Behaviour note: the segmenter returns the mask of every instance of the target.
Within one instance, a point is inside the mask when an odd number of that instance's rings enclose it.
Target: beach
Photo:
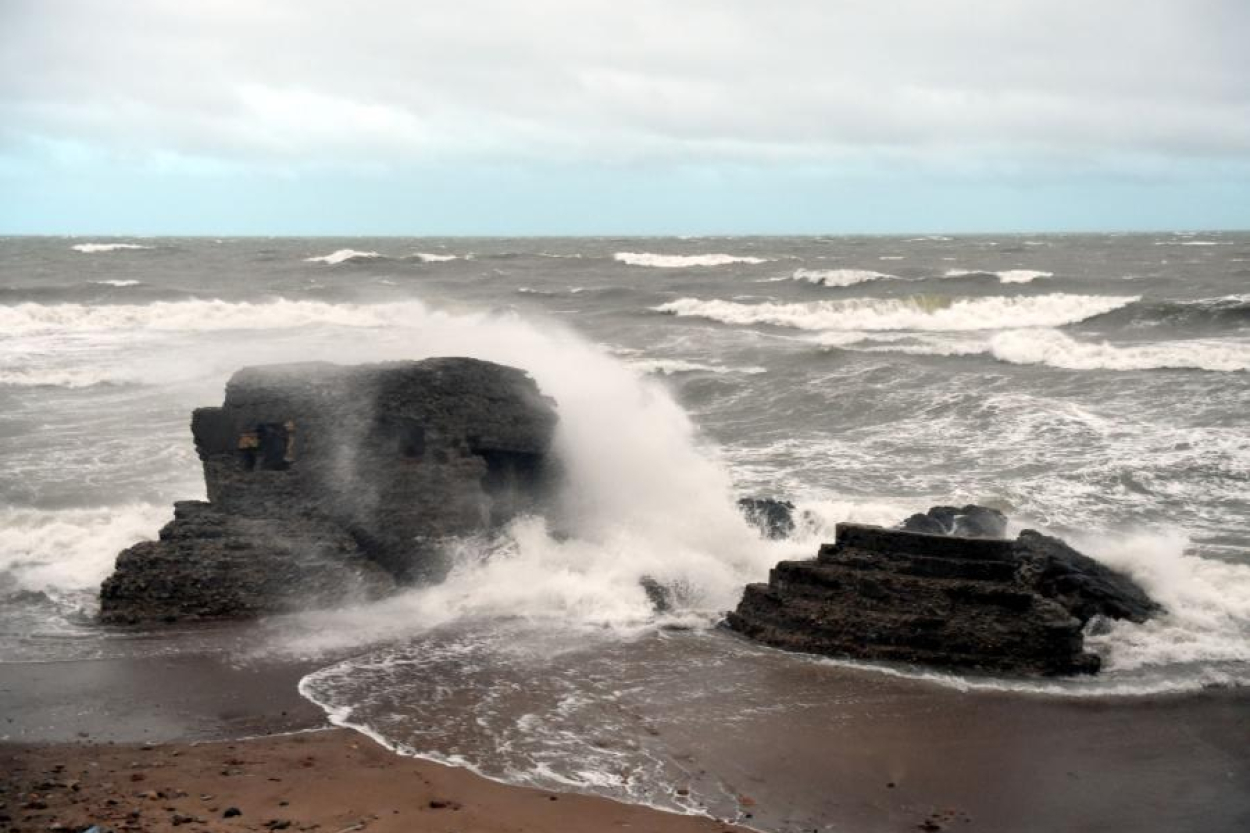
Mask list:
[[[6,737],[0,748],[7,829],[12,830],[85,829],[94,822],[120,830],[164,830],[187,823],[192,830],[304,829],[390,831],[725,830],[717,821],[557,790],[508,786],[465,769],[394,753],[363,734],[330,726],[323,714],[296,693],[301,663],[234,665],[224,658],[184,656],[133,660],[4,665],[0,679],[0,711],[6,715]],[[675,798],[705,790],[697,762],[719,760],[721,781],[736,791],[733,822],[768,830],[895,831],[922,829],[985,831],[1237,831],[1250,822],[1250,697],[1242,689],[1155,697],[1085,699],[958,691],[854,669],[838,669],[827,707],[785,709],[785,720],[761,725],[745,742],[741,733],[703,734],[688,781],[669,784]],[[242,815],[222,817],[231,806]]]

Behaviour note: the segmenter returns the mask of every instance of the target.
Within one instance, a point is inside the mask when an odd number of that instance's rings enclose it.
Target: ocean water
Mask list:
[[[505,780],[590,791],[676,809],[732,815],[735,792],[723,758],[693,755],[699,737],[761,731],[797,708],[845,708],[828,662],[754,647],[713,627],[747,582],[762,580],[775,560],[811,556],[840,519],[889,524],[936,503],[982,502],[1008,512],[1015,526],[1045,529],[1138,578],[1169,610],[1147,625],[1118,624],[1088,636],[1106,669],[1098,678],[1060,682],[981,677],[858,664],[858,674],[962,691],[1014,691],[1058,697],[1122,697],[1250,684],[1250,233],[1169,233],[1115,236],[471,239],[0,238],[0,662],[205,650],[325,658],[301,689],[339,722],[365,730],[399,750],[458,763]],[[189,431],[190,409],[219,402],[228,375],[245,364],[312,359],[348,362],[463,354],[523,366],[559,404],[558,450],[571,472],[558,539],[542,518],[523,519],[496,539],[463,541],[450,580],[367,607],[272,619],[244,638],[184,628],[172,633],[105,632],[91,625],[95,593],[119,549],[157,533],[175,500],[204,497]],[[793,542],[763,542],[733,507],[740,495],[786,497],[800,506],[800,533]],[[646,574],[680,589],[677,610],[656,617],[637,581]]]

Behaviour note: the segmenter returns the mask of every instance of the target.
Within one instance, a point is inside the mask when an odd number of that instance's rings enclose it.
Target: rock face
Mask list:
[[[1007,531],[1007,518],[1001,511],[977,505],[967,505],[961,508],[946,506],[934,506],[925,513],[912,515],[902,523],[900,528],[909,531],[943,535],[953,535],[965,537],[994,538],[1003,538]]]
[[[442,358],[350,367],[321,363],[266,366],[242,369],[229,381],[223,406],[195,410],[191,428],[204,471],[209,502],[181,502],[157,541],[141,543],[119,554],[116,571],[101,587],[101,617],[107,623],[248,616],[376,597],[400,583],[436,579],[443,574],[442,544],[449,538],[485,532],[540,504],[554,475],[549,453],[556,422],[553,406],[521,370],[470,359]]]
[[[782,561],[771,571],[769,583],[748,585],[738,609],[728,615],[728,626],[750,637],[776,647],[834,656],[983,669],[989,671],[1049,675],[1097,672],[1100,658],[1084,651],[1082,627],[1095,614],[1133,618],[1159,610],[1133,582],[1050,538],[1028,530],[1018,540],[940,535],[846,523],[837,525],[835,544],[822,546],[815,561]]]

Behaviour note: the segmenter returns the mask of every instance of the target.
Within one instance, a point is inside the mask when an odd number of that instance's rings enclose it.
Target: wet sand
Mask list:
[[[871,672],[788,663],[775,668],[770,690],[803,693],[814,681],[837,690],[824,706],[787,709],[748,732],[664,732],[671,749],[688,751],[691,781],[673,788],[712,789],[701,777],[731,784],[739,799],[735,821],[771,830],[867,833],[929,829],[1030,833],[1128,831],[1135,833],[1220,833],[1250,830],[1250,691],[1228,690],[1164,697],[1077,699],[1001,693],[967,693]],[[297,663],[234,665],[222,656],[178,657],[0,665],[0,780],[5,780],[0,830],[80,829],[102,819],[115,830],[164,830],[184,816],[193,830],[263,829],[267,821],[291,821],[291,829],[397,831],[593,830],[723,830],[725,826],[604,800],[501,785],[462,770],[396,756],[356,733],[327,728],[323,713],[297,695],[296,683],[313,665]],[[229,820],[220,815],[231,805],[245,812]],[[142,824],[122,825],[138,809]]]
[[[481,778],[467,771],[394,755],[366,738],[348,730],[336,729],[235,742],[153,745],[7,745],[0,747],[0,786],[5,793],[0,828],[17,831],[82,830],[93,824],[121,831],[216,831],[317,830],[325,833],[506,832],[634,830],[662,833],[711,833],[740,830],[705,818],[668,814],[598,798],[511,787]]]

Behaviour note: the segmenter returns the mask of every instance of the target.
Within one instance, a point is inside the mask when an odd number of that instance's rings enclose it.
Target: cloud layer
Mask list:
[[[743,0],[452,2],[314,2],[6,0],[0,12],[0,175],[17,179],[105,169],[172,177],[354,177],[437,174],[471,168],[591,170],[598,176],[822,176],[897,183],[915,179],[1072,182],[1084,176],[1213,183],[1250,178],[1250,53],[1250,5],[1236,0],[1140,0],[981,2],[920,0],[762,3]]]

